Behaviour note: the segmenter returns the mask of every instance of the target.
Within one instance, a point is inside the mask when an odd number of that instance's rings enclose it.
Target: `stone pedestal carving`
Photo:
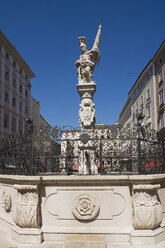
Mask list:
[[[135,230],[153,229],[157,228],[161,224],[162,218],[162,211],[160,201],[158,196],[157,191],[160,187],[160,185],[134,185],[133,188],[133,223]]]
[[[40,226],[40,220],[39,201],[39,197],[38,186],[36,185],[14,185],[14,187],[17,191],[17,197],[15,201],[13,215],[13,219],[16,224],[21,227],[26,228],[36,228]]]
[[[96,119],[95,112],[95,105],[93,102],[93,96],[96,90],[96,85],[93,81],[92,83],[80,84],[77,85],[77,89],[79,94],[81,98],[81,102],[79,112],[79,121],[81,129],[81,130],[90,129],[93,127],[94,127]]]
[[[9,190],[10,189],[4,188],[2,192],[2,199],[1,197],[2,201],[2,206],[5,210],[6,212],[10,212],[11,210],[12,203],[11,194]]]

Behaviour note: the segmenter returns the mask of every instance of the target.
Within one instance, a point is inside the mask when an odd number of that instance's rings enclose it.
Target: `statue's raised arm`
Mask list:
[[[80,55],[80,59],[76,61],[75,66],[76,64],[78,77],[79,84],[87,83],[92,82],[92,74],[94,70],[96,63],[99,64],[100,56],[100,50],[99,50],[101,34],[101,24],[100,24],[92,49],[88,51],[86,45],[86,38],[84,37],[80,37],[78,38],[81,51],[82,51],[82,54]]]

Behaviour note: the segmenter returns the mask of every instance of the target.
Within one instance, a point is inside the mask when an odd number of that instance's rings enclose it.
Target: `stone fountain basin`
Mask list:
[[[18,243],[18,247],[41,247],[48,242],[53,242],[53,247],[68,248],[86,248],[90,247],[103,248],[109,248],[113,245],[125,245],[132,247],[136,245],[144,246],[149,245],[155,246],[165,240],[164,230],[165,216],[165,174],[157,175],[95,175],[80,176],[76,175],[68,176],[27,176],[5,175],[0,175],[0,191],[1,195],[0,214],[0,224],[5,226],[10,232],[13,239]]]

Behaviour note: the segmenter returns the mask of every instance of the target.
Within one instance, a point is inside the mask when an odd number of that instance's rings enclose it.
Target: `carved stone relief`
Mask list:
[[[39,196],[38,189],[37,185],[15,185],[14,187],[17,191],[17,198],[14,205],[13,218],[14,222],[19,226],[25,228],[35,228],[39,227],[40,223],[40,219],[39,202]]]
[[[65,220],[76,220],[89,222],[90,221],[107,221],[122,217],[123,215],[127,214],[127,209],[126,207],[127,201],[123,194],[123,193],[116,192],[111,188],[107,187],[107,189],[104,188],[100,189],[97,188],[92,190],[87,190],[80,189],[77,185],[71,189],[65,188],[64,187],[56,189],[51,188],[53,189],[46,194],[47,196],[44,203],[46,209],[49,217],[52,222],[58,220],[58,221]]]
[[[99,206],[95,197],[88,194],[82,194],[77,197],[76,198],[73,205],[72,212],[76,219],[86,221],[94,220],[97,216],[99,212],[100,207]]]
[[[6,212],[10,212],[11,211],[12,201],[11,195],[9,189],[4,188],[2,192],[2,206],[5,210]]]
[[[87,98],[85,99],[83,99],[80,105],[79,116],[80,125],[83,127],[90,127],[94,125],[95,123],[95,105],[92,101],[91,99]]]
[[[157,228],[161,223],[162,219],[162,213],[161,204],[158,196],[157,191],[160,187],[160,185],[134,185],[133,188],[133,222],[134,228],[140,230]]]

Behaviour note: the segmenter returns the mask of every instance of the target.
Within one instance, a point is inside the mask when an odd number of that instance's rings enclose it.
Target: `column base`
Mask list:
[[[11,235],[14,240],[18,243],[20,244],[18,245],[27,244],[29,245],[34,244],[32,245],[37,244],[41,244],[41,243],[43,240],[43,234],[41,230],[40,229],[32,228],[20,228],[16,226],[12,228],[12,233]],[[22,247],[21,245],[20,247]]]

